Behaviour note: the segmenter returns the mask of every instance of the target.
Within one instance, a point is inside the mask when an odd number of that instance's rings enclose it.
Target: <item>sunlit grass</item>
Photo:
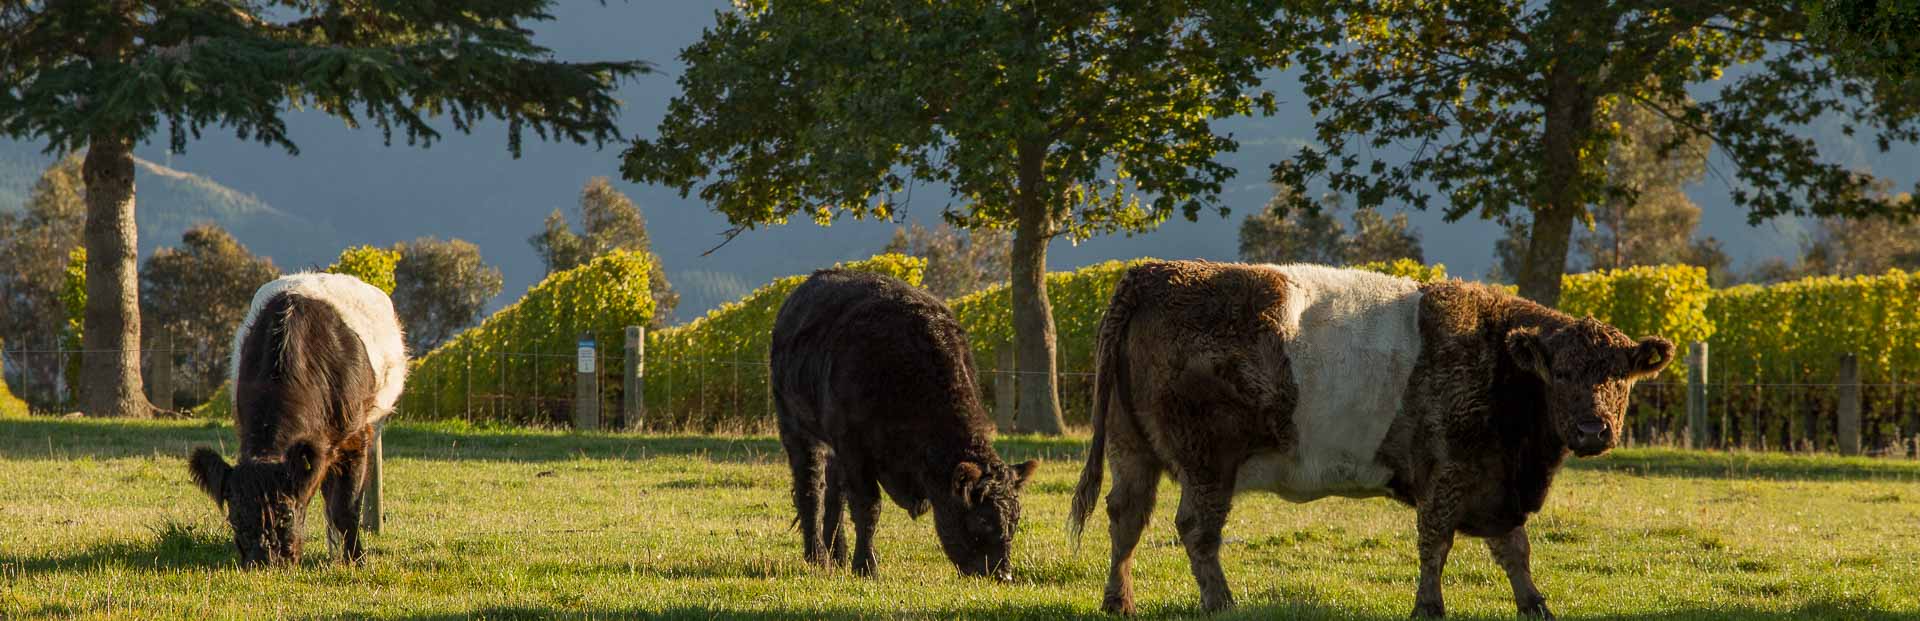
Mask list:
[[[306,563],[288,570],[239,572],[220,513],[187,480],[183,457],[192,444],[233,445],[231,428],[203,422],[117,422],[17,419],[0,421],[0,617],[215,618],[901,618],[1097,618],[1107,554],[1104,514],[1097,514],[1077,554],[1064,535],[1066,504],[1084,449],[1083,441],[1010,438],[1001,443],[1009,458],[1045,460],[1028,494],[1013,586],[959,578],[940,552],[929,524],[888,505],[881,527],[880,578],[868,580],[801,564],[783,457],[774,439],[586,434],[400,425],[388,431],[387,529],[371,539],[369,566],[354,570],[327,563],[319,508],[309,514]],[[1920,618],[1920,464],[1902,461],[1638,450],[1575,463],[1533,524],[1536,575],[1561,618],[1642,619]],[[1240,498],[1227,531],[1226,570],[1242,607],[1226,618],[1402,618],[1411,609],[1416,570],[1412,511],[1383,500],[1330,499],[1300,506],[1254,494]],[[1135,569],[1143,617],[1180,618],[1198,615],[1198,596],[1171,527],[1177,488],[1168,483]],[[1459,618],[1511,618],[1507,583],[1482,546],[1462,538],[1446,576],[1449,611]]]

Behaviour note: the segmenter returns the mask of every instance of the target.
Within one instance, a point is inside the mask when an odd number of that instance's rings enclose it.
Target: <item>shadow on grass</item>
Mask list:
[[[1749,452],[1745,451],[1690,451],[1670,449],[1638,449],[1618,451],[1601,458],[1568,460],[1568,467],[1576,470],[1610,472],[1631,475],[1682,478],[1830,481],[1868,480],[1913,481],[1920,480],[1920,462],[1895,459]]]
[[[168,571],[193,569],[214,570],[238,567],[231,534],[188,523],[166,522],[154,528],[151,539],[129,542],[122,541],[97,544],[55,556],[18,558],[13,561],[27,574],[50,572],[82,572],[107,567],[117,567]]]
[[[657,457],[686,457],[726,463],[784,463],[785,457],[777,438],[771,436],[639,435],[482,427],[446,422],[397,424],[386,431],[386,452],[391,457],[441,461],[488,460],[530,462],[611,459],[642,460]],[[220,446],[230,456],[237,445],[231,425],[224,421],[133,421],[82,419],[0,419],[0,459],[56,459],[137,457],[156,454],[184,456],[196,445]],[[1896,459],[1799,455],[1771,453],[1633,449],[1617,451],[1603,458],[1568,460],[1569,469],[1661,477],[1782,480],[1920,480],[1920,462]],[[1086,439],[1076,436],[1005,435],[996,439],[996,448],[1010,463],[1030,459],[1075,463],[1085,460]]]
[[[1109,620],[1118,618],[1101,613],[1091,600],[1081,606],[1057,603],[916,608],[909,610],[887,610],[883,607],[859,608],[825,607],[775,611],[734,609],[720,603],[693,604],[664,608],[610,608],[606,609],[529,606],[496,606],[461,612],[394,616],[355,614],[309,617],[315,619],[377,618],[416,621],[555,619],[736,619],[756,621],[792,621],[830,619],[912,618],[919,619],[1011,619],[1044,620],[1074,619]],[[1715,609],[1695,608],[1644,614],[1612,615],[1559,615],[1560,619],[1606,621],[1685,621],[1702,620],[1769,621],[1844,619],[1872,621],[1908,619],[1912,616],[1897,612],[1868,609],[1841,602],[1818,602],[1783,611],[1764,611],[1741,607]],[[1148,606],[1135,619],[1283,619],[1404,620],[1404,614],[1379,615],[1307,603],[1248,604],[1211,617],[1195,606]],[[1450,619],[1513,619],[1512,615],[1454,615]]]
[[[642,460],[657,457],[688,457],[728,463],[785,463],[784,451],[777,438],[769,436],[644,435],[478,427],[458,423],[398,424],[388,428],[383,438],[388,457],[442,461],[489,460],[522,462],[567,461],[586,458]],[[238,445],[229,422],[212,420],[133,421],[89,419],[29,418],[0,420],[0,458],[24,460],[139,457],[157,454],[184,457],[197,445],[215,446],[231,458]],[[1070,437],[1011,436],[998,439],[996,446],[1006,460],[1083,460],[1086,441]]]

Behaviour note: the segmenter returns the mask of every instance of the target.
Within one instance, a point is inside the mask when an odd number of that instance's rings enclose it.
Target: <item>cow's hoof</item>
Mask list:
[[[1435,603],[1424,603],[1416,605],[1410,617],[1417,619],[1436,619],[1445,617],[1445,610],[1443,604]]]
[[[1216,613],[1232,609],[1235,605],[1231,594],[1224,594],[1212,597],[1208,597],[1203,594],[1202,601],[1202,608],[1209,613]]]
[[[1536,602],[1529,606],[1523,606],[1519,608],[1519,616],[1523,618],[1536,619],[1551,620],[1555,618],[1543,601]]]
[[[862,577],[872,577],[876,575],[877,571],[877,562],[871,558],[855,558],[852,563],[852,569],[854,574]]]
[[[1133,599],[1130,594],[1124,596],[1109,594],[1105,599],[1101,609],[1108,614],[1131,617],[1135,615],[1137,611]]]

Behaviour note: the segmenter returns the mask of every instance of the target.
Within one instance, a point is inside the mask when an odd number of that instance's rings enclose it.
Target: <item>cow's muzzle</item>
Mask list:
[[[1589,420],[1578,424],[1573,438],[1569,439],[1569,447],[1578,455],[1584,457],[1597,455],[1605,452],[1611,447],[1612,439],[1611,430],[1607,424],[1598,420]]]

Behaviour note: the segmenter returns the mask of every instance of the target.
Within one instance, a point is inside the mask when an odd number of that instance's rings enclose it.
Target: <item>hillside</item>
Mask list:
[[[345,245],[339,232],[331,224],[298,217],[278,209],[255,196],[203,176],[136,157],[136,218],[139,229],[140,254],[145,257],[157,248],[176,244],[185,230],[201,222],[213,222],[225,228],[256,252],[272,256],[284,270],[324,262]],[[41,154],[35,145],[0,140],[0,210],[21,210],[41,172],[55,159]]]

